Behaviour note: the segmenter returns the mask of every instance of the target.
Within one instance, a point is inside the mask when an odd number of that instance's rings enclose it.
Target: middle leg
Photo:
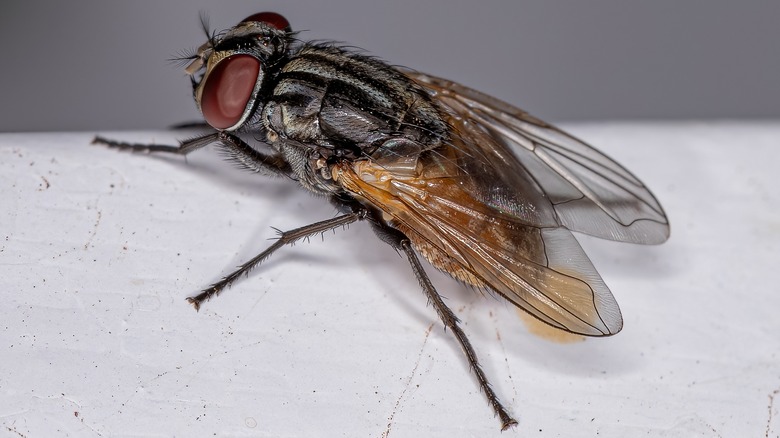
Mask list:
[[[226,276],[221,280],[213,284],[194,297],[186,298],[198,311],[203,302],[220,293],[242,275],[247,273],[271,255],[277,250],[285,245],[293,243],[303,238],[307,237],[353,223],[365,217],[365,212],[358,211],[315,223],[289,231],[282,232],[278,240],[265,250],[247,262],[239,266],[238,269]]]

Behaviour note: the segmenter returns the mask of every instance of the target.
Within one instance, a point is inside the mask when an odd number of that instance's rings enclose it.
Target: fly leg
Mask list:
[[[246,169],[257,172],[278,175],[290,175],[289,165],[279,156],[266,154],[254,149],[238,137],[226,132],[215,132],[183,141],[176,145],[146,144],[130,143],[112,140],[97,136],[93,139],[92,144],[101,144],[112,148],[137,152],[154,153],[159,152],[186,155],[196,150],[212,144],[218,144],[231,159]]]
[[[405,253],[422,288],[435,309],[446,328],[451,330],[465,354],[471,369],[477,378],[479,385],[502,424],[502,431],[512,426],[517,425],[517,421],[511,417],[492,389],[487,378],[478,361],[477,355],[466,336],[458,324],[459,320],[452,311],[444,302],[425,272],[408,239],[398,241],[398,247]]]
[[[261,152],[253,148],[238,137],[232,134],[225,132],[219,132],[219,138],[220,148],[224,151],[231,160],[245,169],[255,172],[273,175],[287,176],[291,175],[292,171],[289,164],[279,155],[269,155]]]
[[[216,132],[183,141],[178,145],[145,144],[131,143],[107,139],[103,137],[97,136],[93,139],[92,144],[101,144],[115,149],[149,153],[154,152],[161,152],[186,155],[196,150],[219,141],[220,133]]]
[[[235,280],[255,267],[262,262],[277,250],[287,244],[292,244],[301,239],[333,229],[344,226],[365,218],[365,211],[357,211],[326,220],[318,222],[295,229],[289,231],[281,232],[279,238],[268,248],[250,260],[238,267],[238,269],[223,278],[205,289],[200,294],[186,299],[199,311],[201,303],[222,292],[225,288],[230,286]]]

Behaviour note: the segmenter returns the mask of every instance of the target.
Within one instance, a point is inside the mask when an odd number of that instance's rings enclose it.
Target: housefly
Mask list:
[[[412,70],[394,67],[334,43],[301,42],[284,17],[266,11],[251,16],[218,35],[207,32],[208,40],[186,59],[195,101],[212,132],[174,146],[131,144],[96,137],[95,143],[136,151],[187,154],[207,145],[215,145],[241,166],[258,173],[291,177],[307,190],[329,198],[341,215],[282,233],[275,243],[228,275],[187,300],[197,308],[282,247],[300,239],[365,219],[381,239],[403,254],[438,316],[459,342],[480,387],[504,429],[516,424],[489,384],[471,344],[425,272],[418,254],[438,269],[473,287],[493,292],[552,327],[584,336],[611,336],[622,329],[622,316],[615,299],[573,236],[572,231],[612,240],[655,245],[669,238],[669,224],[662,207],[645,185],[619,164],[578,139],[506,103],[459,84]]]

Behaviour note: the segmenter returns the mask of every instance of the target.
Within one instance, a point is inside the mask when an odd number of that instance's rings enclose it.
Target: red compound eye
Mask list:
[[[242,23],[250,21],[261,22],[265,23],[276,28],[276,29],[283,30],[287,32],[291,32],[291,27],[289,22],[286,18],[281,15],[277,13],[271,12],[260,12],[252,15],[241,21]]]
[[[229,128],[237,124],[241,118],[251,97],[260,72],[260,61],[250,55],[234,55],[218,63],[206,78],[201,98],[201,110],[207,123],[217,129],[224,129]]]

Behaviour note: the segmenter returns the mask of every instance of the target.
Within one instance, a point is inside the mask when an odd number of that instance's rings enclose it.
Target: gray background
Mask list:
[[[198,11],[208,12],[213,29],[228,28],[251,13],[267,10],[282,12],[305,37],[341,40],[360,47],[388,61],[453,79],[507,100],[549,120],[763,118],[780,118],[780,1],[679,0],[636,1],[615,0],[579,1],[548,0],[511,2],[405,0],[372,4],[363,0],[230,2],[210,1],[12,1],[0,5],[0,52],[3,58],[0,74],[0,131],[57,130],[93,130],[159,128],[197,118],[188,82],[182,71],[166,61],[181,50],[198,46],[204,39],[198,23]]]

